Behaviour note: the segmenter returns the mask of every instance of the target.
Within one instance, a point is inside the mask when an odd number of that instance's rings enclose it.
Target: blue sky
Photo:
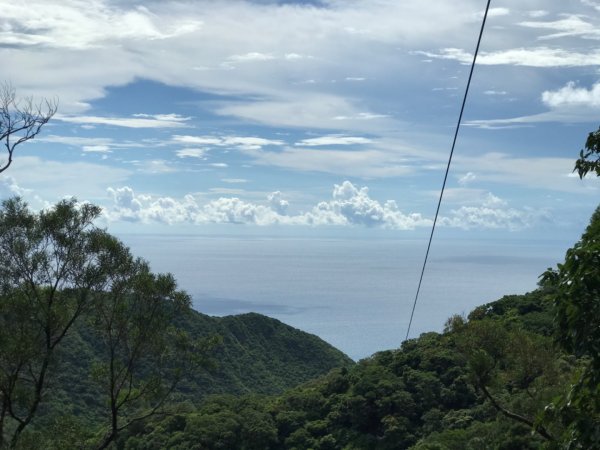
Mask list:
[[[115,232],[207,233],[211,232],[313,234],[358,233],[362,235],[426,233],[431,224],[485,1],[352,0],[294,1],[189,1],[31,0],[26,7],[12,1],[0,0],[0,57],[0,79],[12,83],[19,95],[60,99],[59,112],[36,139],[19,147],[13,166],[0,177],[0,196],[21,195],[35,208],[45,207],[68,195],[103,206],[105,226]],[[591,0],[493,0],[441,213],[441,229],[497,237],[505,233],[561,238],[578,235],[598,203],[600,185],[594,177],[581,181],[570,171],[588,132],[598,128],[600,120],[600,2]]]

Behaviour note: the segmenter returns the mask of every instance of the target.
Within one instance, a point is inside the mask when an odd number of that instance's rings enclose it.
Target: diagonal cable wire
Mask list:
[[[483,34],[490,6],[491,0],[487,0],[487,3],[482,22],[476,47],[473,58],[459,116],[456,127],[449,157],[442,186],[432,227],[424,260],[416,293],[411,313],[405,340],[408,340],[409,335],[415,311],[419,296],[431,246],[434,233],[446,185],[450,167],[457,139],[463,115],[468,94]]]

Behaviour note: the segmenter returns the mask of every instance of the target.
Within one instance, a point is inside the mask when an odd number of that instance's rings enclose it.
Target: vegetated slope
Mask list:
[[[487,399],[478,385],[478,360],[481,350],[493,359],[484,386],[498,404],[525,417],[535,417],[567,381],[574,362],[556,351],[549,336],[552,330],[551,304],[542,289],[525,295],[511,296],[478,308],[466,319],[458,317],[451,318],[444,333],[427,333],[407,342],[398,350],[380,352],[350,368],[336,368],[326,375],[290,390],[279,396],[264,397],[248,396],[220,396],[209,398],[198,408],[185,409],[170,418],[156,418],[130,431],[121,441],[122,448],[133,449],[318,449],[517,449],[542,448],[545,439],[531,432],[531,426],[508,418]]]
[[[256,313],[249,313],[235,316],[211,317],[195,312],[179,325],[194,336],[219,335],[224,340],[215,350],[213,356],[217,366],[211,371],[199,371],[191,377],[198,388],[195,394],[202,396],[211,393],[227,393],[231,394],[254,393],[269,394],[280,393],[289,388],[326,373],[334,367],[349,367],[355,363],[343,353],[316,336],[291,327],[275,319]]]
[[[222,341],[211,352],[211,367],[188,374],[180,384],[174,396],[178,401],[190,401],[194,403],[211,394],[247,394],[251,393],[276,394],[321,375],[336,367],[351,367],[354,363],[350,358],[318,337],[291,327],[277,320],[255,313],[224,317],[213,317],[193,311],[174,324],[194,337],[218,336]],[[40,423],[46,426],[45,419],[58,416],[74,416],[88,423],[92,424],[105,419],[102,412],[105,407],[97,384],[92,382],[94,361],[97,357],[97,342],[83,319],[68,336],[59,356],[61,370],[51,382],[47,402],[42,409]]]

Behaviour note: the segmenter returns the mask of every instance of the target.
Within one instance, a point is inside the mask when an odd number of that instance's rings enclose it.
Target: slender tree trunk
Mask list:
[[[34,399],[25,418],[20,422],[12,436],[10,447],[15,448],[22,432],[27,427],[34,417],[42,398],[42,394],[44,387],[45,380],[52,352],[49,348],[43,360],[35,386]]]

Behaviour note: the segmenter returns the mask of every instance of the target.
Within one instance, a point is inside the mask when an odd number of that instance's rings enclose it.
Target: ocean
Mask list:
[[[121,239],[130,246],[134,254],[148,260],[155,272],[172,272],[180,286],[192,296],[194,309],[209,315],[222,316],[253,311],[273,317],[290,325],[319,336],[356,360],[367,357],[377,351],[399,347],[405,336],[426,246],[425,240],[391,239],[352,239],[235,237],[151,235],[121,235]],[[410,335],[415,337],[424,332],[441,330],[447,318],[454,314],[468,314],[474,307],[497,299],[506,294],[519,294],[535,289],[538,277],[547,267],[552,266],[563,259],[567,244],[546,241],[434,240]]]

